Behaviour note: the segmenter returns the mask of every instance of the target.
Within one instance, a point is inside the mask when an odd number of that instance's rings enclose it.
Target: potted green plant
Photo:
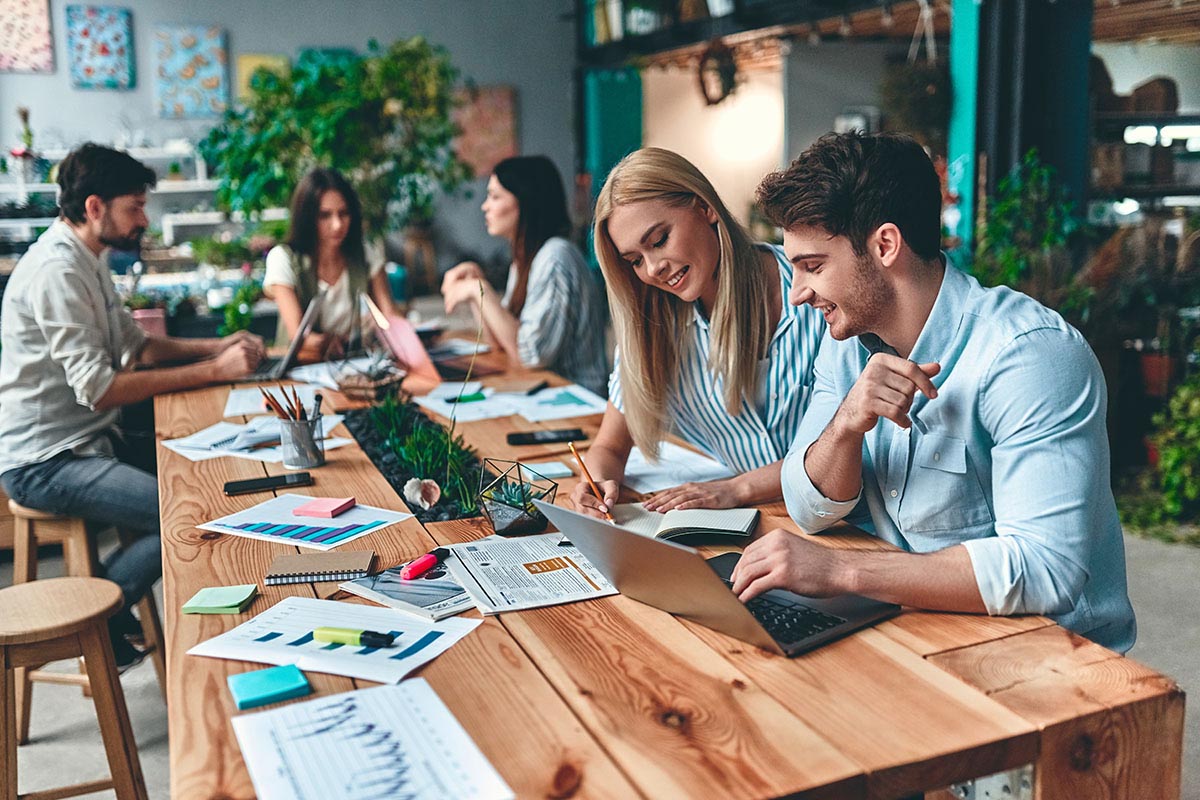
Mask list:
[[[355,185],[361,200],[365,226],[374,233],[430,220],[437,190],[452,191],[470,176],[470,168],[458,159],[451,145],[457,131],[451,117],[458,74],[445,50],[415,36],[384,48],[372,40],[367,56],[302,59],[285,75],[261,70],[254,75],[247,104],[229,111],[199,147],[220,181],[216,197],[221,208],[252,213],[284,205],[306,170],[318,165],[339,169]]]
[[[478,496],[479,505],[496,534],[507,536],[538,533],[546,528],[548,521],[531,501],[536,500],[553,503],[558,484],[519,462],[490,459],[484,459],[480,490]],[[499,474],[496,478],[483,485],[488,473]]]

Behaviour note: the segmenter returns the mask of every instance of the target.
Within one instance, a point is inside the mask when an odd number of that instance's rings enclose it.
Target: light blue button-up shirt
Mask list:
[[[961,543],[967,548],[982,599],[990,615],[1046,614],[1063,626],[1121,653],[1133,645],[1137,629],[1127,591],[1123,540],[1109,476],[1105,383],[1098,362],[1084,338],[1057,314],[1028,297],[1006,288],[987,289],[954,267],[947,267],[938,298],[909,358],[916,363],[939,362],[942,370],[933,379],[939,395],[932,401],[918,393],[911,410],[912,426],[906,430],[883,418],[863,440],[863,489],[855,500],[835,503],[817,491],[804,466],[804,454],[825,428],[873,353],[864,340],[835,341],[827,335],[816,361],[813,399],[782,470],[784,495],[790,515],[807,532],[817,532],[846,517],[863,502],[877,536],[910,552],[930,552]]]

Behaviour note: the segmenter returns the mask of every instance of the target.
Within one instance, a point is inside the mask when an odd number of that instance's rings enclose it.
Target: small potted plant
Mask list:
[[[480,491],[478,497],[479,504],[496,534],[507,536],[538,533],[546,528],[548,521],[532,502],[537,499],[553,504],[558,484],[518,462],[489,459],[484,459]],[[491,474],[499,475],[484,487],[483,481]]]

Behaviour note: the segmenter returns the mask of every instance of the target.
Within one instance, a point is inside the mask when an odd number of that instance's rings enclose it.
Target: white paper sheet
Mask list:
[[[659,463],[651,464],[637,447],[633,448],[627,461],[623,483],[638,493],[649,493],[676,486],[688,482],[701,482],[732,477],[734,473],[719,462],[667,441],[661,445]]]
[[[310,598],[286,597],[280,602],[241,625],[191,648],[190,655],[283,665],[294,664],[303,670],[341,675],[386,683],[397,683],[414,670],[444,652],[480,624],[481,620],[454,618],[431,622],[392,609]],[[337,645],[313,640],[313,633],[317,627],[333,627],[392,633],[396,638],[392,647],[374,648],[357,645]]]
[[[470,594],[483,615],[554,605],[616,594],[618,590],[573,546],[558,546],[564,537],[559,532],[511,539],[494,535],[478,540],[453,546],[454,557],[445,562],[452,575]]]
[[[162,442],[165,447],[192,461],[203,461],[226,456],[271,463],[282,463],[282,448],[278,446],[239,450],[228,446],[213,447],[224,441],[229,441],[246,430],[261,431],[265,434],[273,428],[276,432],[274,439],[278,439],[278,419],[273,417],[259,417],[244,425],[227,422],[220,422],[187,437]],[[326,435],[323,449],[330,450],[353,443],[353,439],[327,436],[344,419],[341,414],[322,415],[322,428]]]
[[[432,399],[445,400],[449,398],[457,398],[460,394],[464,396],[470,395],[482,391],[482,382],[476,381],[468,382],[444,382],[433,389],[425,396]]]
[[[511,393],[499,394],[496,397],[514,408],[516,412],[532,423],[605,413],[607,400],[579,385],[572,384],[567,386],[546,388],[532,395]]]
[[[411,517],[411,513],[394,511],[360,504],[332,518],[301,516],[293,513],[294,509],[313,498],[295,494],[283,494],[252,507],[197,526],[199,529],[322,550],[328,550]]]
[[[386,798],[410,798],[417,800],[456,798],[463,800],[510,800],[514,794],[426,681],[418,677],[398,685],[369,688],[292,704],[282,708],[234,717],[232,724],[256,793],[261,800],[382,800]]]
[[[288,373],[288,377],[292,380],[333,390],[338,390],[337,375],[343,371],[364,370],[371,365],[373,360],[371,356],[363,356],[342,361],[322,362],[295,367]]]
[[[240,416],[257,416],[272,413],[267,409],[259,387],[251,388],[231,389],[223,413],[223,417]],[[315,401],[315,393],[325,387],[310,385],[288,385],[289,395],[294,388],[298,392],[302,403],[307,409],[311,410]],[[280,393],[277,386],[265,386],[268,392],[278,399]]]
[[[454,419],[461,422],[471,422],[510,416],[517,412],[512,405],[505,400],[509,395],[492,394],[489,390],[483,390],[487,399],[460,403],[450,403],[445,399],[429,395],[414,397],[413,401],[419,406],[435,413],[447,419]]]

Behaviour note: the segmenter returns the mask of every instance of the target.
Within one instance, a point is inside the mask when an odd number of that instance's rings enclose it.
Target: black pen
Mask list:
[[[545,380],[541,380],[535,384],[524,393],[528,396],[535,394],[548,387],[548,382]]]

